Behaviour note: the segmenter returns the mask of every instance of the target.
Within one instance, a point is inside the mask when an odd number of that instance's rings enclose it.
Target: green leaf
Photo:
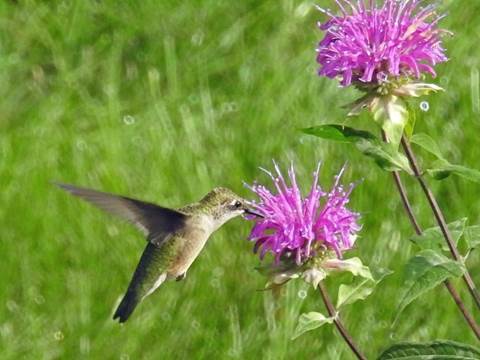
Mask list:
[[[300,316],[299,321],[292,337],[292,340],[297,338],[304,333],[318,328],[325,324],[329,324],[333,323],[334,319],[333,317],[326,317],[322,314],[318,312],[308,312],[310,313],[305,313]]]
[[[341,107],[349,110],[348,117],[352,117],[357,116],[366,108],[370,108],[373,101],[375,101],[376,95],[371,93],[367,93],[367,94],[358,99],[353,102]]]
[[[316,289],[321,281],[326,278],[327,274],[325,270],[323,269],[318,269],[313,267],[304,271],[302,274],[302,279],[303,277],[304,281],[310,284]]]
[[[435,167],[432,169],[427,169],[426,172],[429,175],[434,179],[437,180],[443,180],[449,177],[452,173],[451,171],[443,170],[440,168],[444,165],[442,164],[439,166]]]
[[[268,281],[266,285],[266,289],[270,289],[272,285],[281,285],[287,282],[292,279],[299,277],[303,269],[300,265],[300,267],[293,261],[284,261],[282,260],[277,263],[266,263],[259,266],[255,268],[259,273],[268,278]]]
[[[350,127],[334,124],[328,124],[302,129],[301,131],[307,134],[329,140],[346,143],[354,143],[360,139],[367,139],[374,140],[376,139],[374,135],[367,131],[359,130]]]
[[[417,133],[411,137],[410,142],[415,144],[421,147],[428,152],[432,154],[441,160],[446,161],[441,152],[440,148],[436,142],[429,136],[426,134],[421,133]]]
[[[373,158],[377,165],[383,169],[389,171],[398,171],[403,170],[412,175],[413,174],[411,169],[407,158],[403,154],[399,153],[395,147],[391,144],[374,142],[363,139],[356,142],[357,148],[364,154],[368,156]]]
[[[402,154],[398,150],[394,145],[381,142],[381,141],[368,131],[359,130],[341,125],[329,124],[302,129],[302,132],[325,139],[339,142],[355,144],[358,150],[370,157],[383,169],[389,171],[396,171],[403,170],[410,174],[412,174],[407,158]]]
[[[416,110],[412,109],[407,102],[406,107],[407,105],[408,115],[409,113],[405,126],[404,133],[408,140],[410,140],[414,133],[415,123],[416,125],[417,114]]]
[[[406,104],[400,97],[393,95],[386,95],[375,98],[370,107],[375,121],[380,124],[380,125],[385,132],[390,143],[392,143],[395,149],[398,149],[408,118],[408,113]]]
[[[360,276],[367,279],[374,280],[373,276],[368,266],[363,265],[362,261],[357,257],[347,259],[339,259],[337,258],[325,260],[322,264],[322,268],[328,271],[346,271],[351,272],[355,276]]]
[[[360,276],[369,279],[373,281],[373,277],[368,267],[364,265],[359,258],[356,257],[344,260],[336,258],[324,260],[321,264],[315,265],[303,271],[302,278],[316,289],[321,280],[326,278],[329,273],[334,272],[342,272],[346,271],[350,272],[355,276]]]
[[[451,341],[435,341],[428,343],[409,343],[407,342],[394,344],[382,353],[376,360],[476,360],[480,359],[480,350],[477,348],[469,345]]]
[[[359,300],[363,300],[369,296],[373,291],[376,285],[382,281],[384,277],[392,273],[393,272],[387,269],[379,268],[373,272],[372,278],[364,278],[354,284],[348,285],[341,284],[339,288],[337,299],[337,309],[344,305],[347,305],[355,302]]]
[[[465,230],[465,235],[464,237],[469,251],[470,250],[474,249],[480,246],[480,225],[471,225],[473,226],[468,226]]]
[[[443,162],[441,163],[437,163],[433,169],[427,169],[427,173],[436,179],[439,179],[438,174],[441,173],[452,173],[459,176],[471,181],[475,182],[480,183],[480,171],[463,166],[451,164],[447,162]]]
[[[418,235],[412,236],[410,240],[416,244],[423,249],[429,249],[438,250],[449,251],[449,248],[447,244],[441,231],[440,227],[433,227],[427,229],[423,231],[422,235]],[[456,244],[458,244],[459,240],[463,234],[466,228],[467,218],[462,218],[451,223],[447,225],[450,233],[452,236]]]
[[[405,291],[399,303],[397,313],[393,323],[396,323],[400,315],[409,303],[433,288],[445,280],[452,277],[458,277],[462,276],[465,270],[464,265],[459,262],[450,259],[440,253],[430,250],[423,250],[409,260],[405,267],[405,280],[404,285]]]
[[[444,89],[435,84],[415,82],[408,82],[392,90],[395,95],[407,97],[418,97],[428,95],[432,92],[444,91]]]

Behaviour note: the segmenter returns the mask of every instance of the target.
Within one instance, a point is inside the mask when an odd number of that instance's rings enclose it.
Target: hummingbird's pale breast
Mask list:
[[[213,231],[212,223],[208,216],[202,215],[190,217],[185,232],[175,240],[178,241],[176,255],[167,271],[169,278],[176,278],[185,274],[194,261],[200,253]]]

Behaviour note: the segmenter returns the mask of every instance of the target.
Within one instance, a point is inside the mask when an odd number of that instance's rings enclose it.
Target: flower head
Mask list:
[[[335,0],[342,15],[335,15],[328,10],[318,8],[329,17],[328,21],[318,26],[326,34],[317,49],[317,62],[321,65],[319,75],[333,78],[340,76],[342,85],[347,86],[353,83],[379,84],[390,78],[396,78],[403,76],[420,78],[422,73],[430,73],[432,77],[436,75],[434,68],[436,64],[447,60],[441,41],[440,36],[445,31],[437,28],[437,24],[442,17],[435,13],[435,4],[420,8],[419,3],[423,0],[384,0],[383,5],[377,5],[377,0],[356,0]]]
[[[250,218],[256,222],[248,239],[255,241],[254,252],[260,251],[261,260],[268,251],[273,254],[278,262],[282,256],[294,257],[297,264],[303,263],[320,250],[333,250],[340,259],[342,252],[353,247],[357,234],[361,227],[358,223],[359,214],[351,211],[346,206],[354,186],[352,183],[346,191],[339,183],[343,170],[336,177],[332,189],[328,192],[324,192],[318,184],[319,166],[313,175],[314,179],[309,194],[303,198],[297,184],[293,164],[288,172],[290,184],[286,182],[277,164],[275,164],[276,175],[267,172],[273,180],[276,191],[272,192],[263,185],[256,184],[248,187],[257,194],[261,201],[251,204],[262,217]]]

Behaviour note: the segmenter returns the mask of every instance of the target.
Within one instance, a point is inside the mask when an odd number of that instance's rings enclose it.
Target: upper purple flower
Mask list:
[[[314,180],[309,194],[303,199],[298,187],[293,166],[288,171],[290,185],[286,182],[276,163],[275,166],[276,176],[267,171],[274,183],[277,192],[273,193],[263,185],[256,184],[248,187],[257,194],[260,199],[259,203],[253,202],[252,205],[263,218],[257,217],[250,218],[256,222],[248,239],[255,241],[254,252],[260,251],[260,259],[264,257],[267,252],[272,252],[277,262],[282,255],[294,256],[296,263],[300,264],[315,254],[316,249],[334,250],[340,259],[343,251],[352,248],[360,228],[358,221],[360,215],[345,208],[354,185],[350,184],[346,191],[339,183],[343,170],[336,177],[332,189],[328,192],[323,192],[318,184],[319,166],[313,175]],[[320,200],[324,200],[322,205]]]
[[[342,76],[341,84],[348,87],[352,82],[375,83],[380,83],[390,77],[411,76],[418,78],[425,72],[435,76],[434,66],[438,63],[448,61],[441,43],[440,35],[445,31],[437,28],[437,24],[442,17],[435,12],[435,5],[429,5],[425,7],[418,6],[422,0],[385,0],[382,6],[377,4],[377,0],[356,0],[335,0],[342,15],[337,16],[326,10],[318,8],[323,12],[328,15],[330,19],[318,27],[326,34],[317,49],[317,62],[321,65],[319,75],[331,78]]]

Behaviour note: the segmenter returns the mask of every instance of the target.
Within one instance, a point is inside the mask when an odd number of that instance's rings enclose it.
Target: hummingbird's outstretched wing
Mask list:
[[[166,208],[150,203],[118,195],[111,194],[89,189],[66,184],[56,183],[56,185],[72,194],[81,198],[95,205],[105,211],[120,217],[132,223],[145,233],[149,242],[159,247],[163,242],[172,236],[175,232],[183,227],[188,217],[189,216],[178,211]]]

